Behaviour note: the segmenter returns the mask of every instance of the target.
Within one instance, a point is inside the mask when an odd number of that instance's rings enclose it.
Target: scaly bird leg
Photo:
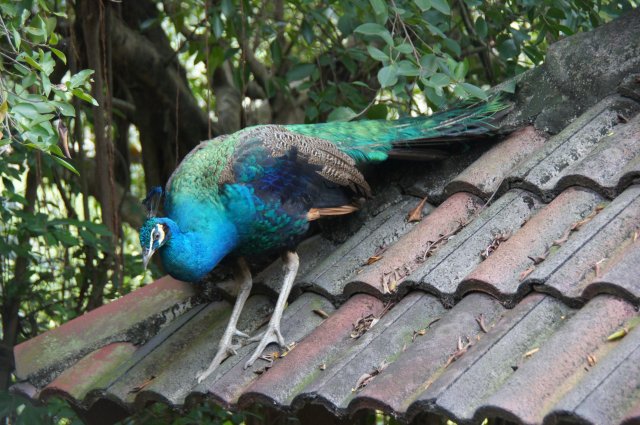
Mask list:
[[[244,258],[237,259],[237,265],[234,271],[234,279],[239,289],[238,295],[229,322],[219,343],[218,350],[214,358],[208,368],[197,375],[197,380],[199,384],[210,375],[228,356],[236,354],[236,349],[240,347],[231,343],[234,336],[249,338],[246,334],[237,330],[237,323],[244,305],[249,295],[252,285],[252,278],[250,270]]]
[[[285,274],[283,284],[272,315],[266,330],[262,335],[258,335],[249,339],[249,341],[256,341],[260,339],[258,346],[251,357],[245,364],[245,369],[252,365],[255,361],[260,356],[267,345],[274,342],[279,344],[283,348],[287,347],[280,330],[280,324],[286,303],[296,277],[299,265],[299,258],[296,252],[287,252],[283,255],[284,267],[283,267]]]

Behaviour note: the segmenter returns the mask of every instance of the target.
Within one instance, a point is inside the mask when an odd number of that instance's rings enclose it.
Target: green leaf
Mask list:
[[[387,44],[393,46],[393,40],[388,30],[383,26],[379,24],[375,23],[366,23],[359,26],[355,29],[355,32],[365,35],[374,36],[378,36],[384,40]]]
[[[45,73],[41,73],[42,91],[43,89],[44,95],[48,97],[51,91],[51,83],[49,78]]]
[[[49,121],[54,118],[54,114],[40,114],[39,116],[35,118],[29,123],[29,127],[33,128],[39,124],[45,122],[45,121]]]
[[[486,100],[488,96],[484,90],[474,85],[464,82],[460,84],[464,89],[464,90],[472,96],[477,98],[479,99]]]
[[[450,15],[451,14],[451,10],[449,5],[447,1],[445,0],[432,0],[432,4],[433,8],[437,10],[446,15]]]
[[[351,108],[347,107],[338,107],[331,112],[328,117],[328,121],[348,121],[352,119],[357,115]]]
[[[276,39],[271,43],[270,48],[271,57],[275,65],[278,67],[282,60],[282,50],[280,45]]]
[[[394,49],[401,53],[408,54],[412,54],[414,51],[413,47],[408,43],[404,42],[394,47]]]
[[[382,0],[370,0],[370,3],[374,11],[375,15],[384,18],[383,20],[385,23],[388,16],[388,14],[387,7],[384,1]]]
[[[402,60],[397,63],[398,71],[398,75],[411,76],[420,76],[420,70],[415,64],[408,60]]]
[[[559,25],[561,24],[557,25],[557,29],[559,30],[566,35],[569,36],[573,35],[575,32],[570,28],[564,25]]]
[[[442,94],[438,94],[433,88],[429,87],[425,87],[423,91],[429,101],[434,105],[436,109],[440,109],[445,103],[445,100]]]
[[[29,103],[19,103],[10,108],[10,113],[14,115],[19,115],[30,119],[34,119],[40,116],[40,112],[38,110],[33,104]]]
[[[481,39],[486,39],[488,32],[488,27],[486,21],[481,17],[480,17],[476,20],[475,24],[475,28],[478,35]]]
[[[456,56],[460,56],[461,54],[461,49],[459,44],[454,40],[450,38],[446,38],[442,40],[442,41],[444,45],[449,51],[453,52]]]
[[[388,109],[386,105],[384,104],[376,104],[372,106],[367,110],[366,115],[368,119],[386,119],[388,114]]]
[[[427,23],[427,27],[432,34],[435,35],[436,35],[441,38],[447,38],[447,36],[436,26],[428,22]]]
[[[370,56],[374,59],[383,62],[389,61],[390,57],[385,53],[379,49],[371,45],[367,45],[367,50]]]
[[[232,1],[230,0],[223,0],[221,6],[222,13],[228,18],[233,14],[234,10],[234,6]]]
[[[12,31],[13,33],[13,37],[16,50],[20,51],[21,41],[21,37],[18,31],[14,28]]]
[[[301,27],[301,32],[304,39],[307,43],[307,44],[311,44],[314,40],[315,36],[312,26],[306,21],[308,20],[304,20]]]
[[[370,3],[373,9],[375,14],[380,14],[384,13],[388,10],[387,9],[386,5],[383,0],[370,0]]]
[[[418,7],[423,12],[430,9],[432,7],[432,3],[431,0],[414,0],[414,2]]]
[[[18,60],[23,60],[29,64],[31,66],[39,71],[44,71],[40,64],[35,61],[32,57],[25,54],[24,55],[18,56]]]
[[[79,172],[77,171],[75,167],[65,160],[55,155],[50,155],[51,158],[58,163],[70,171],[79,176],[80,176]]]
[[[49,47],[52,52],[66,65],[66,58],[65,54],[61,51],[55,48],[51,47]]]
[[[429,80],[430,83],[434,88],[443,87],[449,84],[450,82],[450,78],[446,74],[440,73],[435,73]]]
[[[437,65],[436,56],[433,54],[429,54],[422,56],[420,60],[420,64],[423,69],[423,72],[428,75],[429,75],[433,74],[436,70],[437,69]]]
[[[518,53],[518,50],[513,40],[511,39],[507,39],[499,45],[497,48],[501,58],[505,60],[515,57]]]
[[[90,103],[95,106],[99,106],[99,105],[95,99],[90,95],[79,88],[75,88],[73,89],[72,90],[72,94],[80,99]]]
[[[384,67],[380,69],[377,75],[378,80],[382,88],[384,88],[395,85],[398,80],[398,71],[396,65],[390,65]]]
[[[545,15],[549,17],[553,18],[556,20],[562,20],[566,18],[565,14],[561,9],[554,7],[550,7],[547,11]]]
[[[305,78],[310,76],[316,68],[316,64],[303,63],[305,64],[297,64],[291,69],[287,72],[286,77],[287,81],[291,82],[301,80]]]
[[[214,35],[216,39],[218,39],[222,37],[224,26],[223,28],[223,23],[219,15],[220,14],[214,13],[211,18],[211,24],[213,32]]]
[[[469,67],[469,61],[466,59],[457,64],[454,71],[454,76],[456,80],[463,80],[465,77],[468,71]]]
[[[95,71],[90,69],[86,69],[81,71],[80,71],[72,76],[71,77],[69,81],[70,87],[72,89],[85,84],[89,79],[90,77],[94,72]]]

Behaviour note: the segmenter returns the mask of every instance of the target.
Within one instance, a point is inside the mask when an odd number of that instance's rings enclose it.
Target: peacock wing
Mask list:
[[[360,171],[357,169],[355,160],[329,141],[320,138],[298,134],[287,130],[284,126],[266,125],[247,129],[237,144],[233,156],[233,181],[245,181],[273,176],[274,173],[288,174],[291,178],[291,184],[298,184],[302,181],[306,182],[305,190],[310,191],[336,186],[348,188],[356,194],[370,196],[370,188]],[[270,171],[265,174],[265,169]]]

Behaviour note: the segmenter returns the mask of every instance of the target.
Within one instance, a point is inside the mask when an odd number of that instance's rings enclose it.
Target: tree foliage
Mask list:
[[[550,44],[566,36],[601,25],[637,5],[634,0],[512,0],[483,2],[476,0],[273,0],[180,0],[107,2],[102,0],[53,1],[49,0],[18,0],[0,3],[0,292],[2,323],[0,390],[10,385],[12,346],[150,281],[153,274],[142,272],[136,230],[143,218],[138,200],[148,187],[164,184],[178,161],[200,141],[255,124],[392,118],[440,109],[461,98],[486,97],[485,89],[541,63]],[[53,422],[66,413],[58,406],[54,413],[31,412]],[[30,409],[1,410],[25,421]],[[153,277],[162,272],[154,265]]]

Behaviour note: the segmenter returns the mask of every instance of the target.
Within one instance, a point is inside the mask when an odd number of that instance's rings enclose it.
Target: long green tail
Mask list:
[[[341,150],[353,158],[359,163],[386,161],[390,154],[397,151],[436,145],[440,142],[448,142],[491,135],[497,133],[496,120],[504,114],[499,114],[510,107],[509,103],[497,96],[487,101],[463,105],[427,116],[413,117],[393,121],[379,120],[366,120],[347,122],[333,122],[320,124],[298,125],[287,125],[286,129],[299,134],[321,138],[331,141]]]

